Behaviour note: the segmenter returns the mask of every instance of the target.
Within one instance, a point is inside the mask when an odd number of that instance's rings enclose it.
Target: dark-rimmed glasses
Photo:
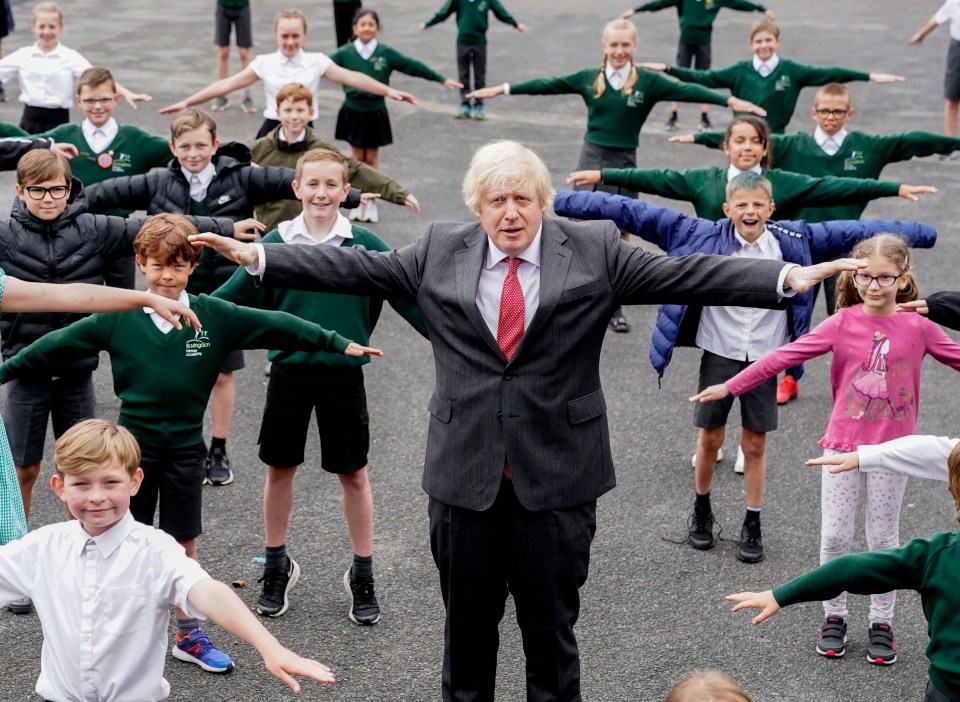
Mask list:
[[[858,272],[853,275],[854,281],[857,285],[864,287],[869,287],[875,281],[880,288],[885,288],[893,286],[900,276],[887,274],[876,276],[871,276],[865,273]]]
[[[34,186],[22,186],[22,190],[33,200],[43,200],[48,193],[52,199],[57,200],[63,199],[69,192],[69,187],[65,185],[59,185],[50,187]]]

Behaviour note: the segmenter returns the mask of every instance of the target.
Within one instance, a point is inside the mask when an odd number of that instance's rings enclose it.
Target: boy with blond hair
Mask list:
[[[149,218],[134,243],[138,266],[145,276],[149,292],[186,304],[203,322],[203,331],[175,330],[149,308],[110,315],[96,314],[46,336],[0,366],[0,384],[30,373],[50,373],[77,357],[105,351],[110,355],[115,392],[121,401],[119,423],[136,435],[142,450],[143,483],[130,505],[131,514],[140,522],[152,524],[159,500],[159,528],[174,537],[192,558],[196,558],[196,539],[201,532],[201,502],[205,448],[202,435],[203,413],[225,357],[236,348],[318,349],[350,355],[381,355],[376,350],[356,345],[338,334],[286,313],[246,309],[205,295],[193,296],[184,292],[190,276],[196,267],[200,252],[187,241],[197,231],[184,216],[165,214]],[[199,627],[199,620],[178,609],[178,633],[173,655],[211,672],[226,672],[234,667],[230,657],[216,649]]]
[[[142,485],[141,455],[136,441],[129,431],[108,421],[92,419],[76,424],[57,441],[54,456],[57,470],[51,480],[51,487],[75,519],[43,527],[0,548],[0,602],[27,596],[33,599],[44,634],[36,693],[47,700],[94,699],[110,702],[133,699],[150,702],[167,698],[171,689],[163,674],[170,605],[176,605],[198,618],[208,617],[258,650],[267,669],[298,693],[301,687],[293,675],[334,683],[334,676],[324,664],[301,657],[282,646],[256,619],[228,586],[212,579],[173,539],[160,531],[137,523],[129,514],[130,503]]]

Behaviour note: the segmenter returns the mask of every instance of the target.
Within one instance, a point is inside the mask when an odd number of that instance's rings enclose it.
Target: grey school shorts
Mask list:
[[[52,418],[54,436],[58,438],[76,423],[95,416],[95,396],[91,372],[81,372],[72,375],[55,378],[23,378],[11,380],[6,384],[7,396],[3,411],[3,417],[14,462],[17,466],[27,466],[42,461],[47,430],[48,418]]]
[[[705,70],[710,68],[712,57],[712,48],[710,44],[688,44],[680,43],[678,46],[676,64],[679,67],[689,68],[693,67],[698,70]]]
[[[777,429],[778,411],[776,399],[777,377],[772,377],[754,389],[740,396],[741,422],[743,428],[760,433],[765,433]],[[736,361],[704,350],[701,360],[698,392],[712,385],[724,383],[742,370],[751,365],[750,361]],[[694,404],[694,427],[709,429],[725,426],[735,398],[731,394],[721,401]]]
[[[225,7],[218,4],[216,8],[215,21],[215,45],[219,47],[228,47],[230,44],[231,26],[235,27],[236,37],[236,44],[238,48],[252,48],[253,44],[252,36],[250,7]]]
[[[960,100],[960,41],[951,38],[948,50],[944,86],[944,98],[947,100]]]

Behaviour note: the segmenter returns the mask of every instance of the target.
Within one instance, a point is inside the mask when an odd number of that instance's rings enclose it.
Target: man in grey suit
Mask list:
[[[772,262],[699,255],[677,258],[654,255],[625,243],[611,222],[562,222],[543,218],[554,196],[549,173],[537,155],[516,142],[494,142],[477,150],[463,183],[464,198],[480,223],[433,223],[413,244],[393,252],[371,252],[358,247],[253,245],[204,234],[192,238],[245,265],[267,285],[416,300],[428,327],[436,365],[436,388],[429,402],[429,426],[422,486],[429,496],[430,539],[446,611],[442,691],[444,700],[485,701],[494,699],[498,630],[508,592],[514,596],[526,659],[527,699],[536,701],[580,699],[580,667],[574,628],[579,612],[579,590],[587,576],[597,498],[616,485],[598,359],[611,313],[621,304],[673,303],[778,307],[791,288],[800,291],[839,269],[854,267],[849,261],[804,268]]]

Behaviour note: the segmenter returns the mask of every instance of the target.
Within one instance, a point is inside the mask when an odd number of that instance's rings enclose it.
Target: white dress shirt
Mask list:
[[[846,129],[842,128],[832,136],[827,134],[818,126],[815,130],[814,135],[814,139],[820,148],[828,155],[833,156],[839,151],[847,135]]]
[[[941,25],[947,22],[950,23],[949,31],[952,39],[960,41],[960,0],[947,0],[937,11],[934,16],[937,24]]]
[[[702,312],[696,342],[697,346],[720,356],[739,361],[754,361],[764,354],[785,344],[789,339],[786,311],[734,306],[704,306]],[[774,260],[783,261],[782,253],[776,238],[766,229],[756,242],[750,243],[734,232],[742,247],[730,253],[730,257]]]
[[[279,140],[289,144],[294,144],[299,143],[305,140],[307,133],[307,129],[305,128],[301,131],[299,135],[292,140],[288,139],[288,136],[282,126],[281,127],[279,133]],[[317,110],[314,108],[314,112]]]
[[[197,173],[191,173],[181,168],[184,175],[190,185],[190,198],[198,202],[203,201],[206,197],[206,192],[216,173],[215,167],[211,161],[204,169]]]
[[[509,268],[508,255],[499,250],[488,236],[488,247],[475,298],[477,306],[493,337],[497,338],[502,290]],[[526,331],[539,305],[541,249],[542,224],[535,237],[527,249],[516,257],[522,259],[516,274],[524,296],[524,330]]]
[[[75,82],[83,72],[92,65],[81,54],[58,43],[50,52],[44,53],[36,42],[31,46],[21,48],[0,59],[0,82],[4,83],[16,77],[18,81],[20,90],[19,101],[31,106],[52,109],[61,108],[68,109],[74,104]]]
[[[763,77],[768,77],[776,68],[780,61],[779,56],[775,53],[771,58],[766,61],[761,61],[756,54],[753,57],[753,68]]]
[[[308,233],[302,213],[292,220],[279,223],[277,227],[281,239],[287,244],[324,245],[340,246],[347,239],[353,239],[352,226],[347,218],[338,212],[336,220],[331,230],[323,239],[317,240]]]
[[[265,98],[264,118],[277,120],[276,97],[280,89],[288,83],[301,83],[312,93],[314,106],[319,104],[318,92],[320,80],[326,71],[333,63],[326,54],[318,52],[306,52],[301,49],[298,53],[291,57],[287,57],[278,49],[275,53],[258,55],[250,62],[249,67],[263,82]]]
[[[354,40],[353,44],[359,55],[365,60],[369,60],[375,51],[379,44],[376,38],[372,39],[368,44],[363,44],[358,37]]]
[[[619,69],[614,69],[609,63],[605,69],[605,75],[612,88],[618,91],[622,89],[626,82],[630,73],[633,69],[633,65],[629,62]]]
[[[729,165],[727,173],[727,180],[728,182],[732,180],[739,175],[744,172],[732,165]],[[762,176],[762,170],[760,164],[756,164],[748,170]]]
[[[162,333],[166,334],[174,328],[173,324],[155,312],[154,308],[148,307],[142,307],[143,311],[150,316],[151,320]],[[190,307],[189,302],[189,296],[185,290],[181,292],[178,300],[181,304],[188,308]],[[180,315],[176,315],[176,319],[180,319]]]
[[[118,524],[97,537],[90,537],[77,520],[55,523],[33,531],[0,548],[0,602],[5,603],[28,596],[33,602],[44,633],[36,693],[47,700],[80,700],[84,702],[111,702],[124,699],[151,702],[167,698],[170,688],[162,673],[168,653],[169,607],[176,604],[191,617],[204,618],[186,599],[192,586],[209,577],[173,538],[159,530],[136,522],[128,512]]]
[[[119,127],[115,119],[111,117],[102,127],[95,127],[88,119],[84,119],[80,126],[85,140],[95,154],[99,154],[106,150],[116,137],[118,133]]]
[[[863,445],[858,447],[859,461],[859,471],[864,472],[887,472],[912,477],[948,481],[947,458],[960,440],[946,437],[911,435],[876,445]]]

